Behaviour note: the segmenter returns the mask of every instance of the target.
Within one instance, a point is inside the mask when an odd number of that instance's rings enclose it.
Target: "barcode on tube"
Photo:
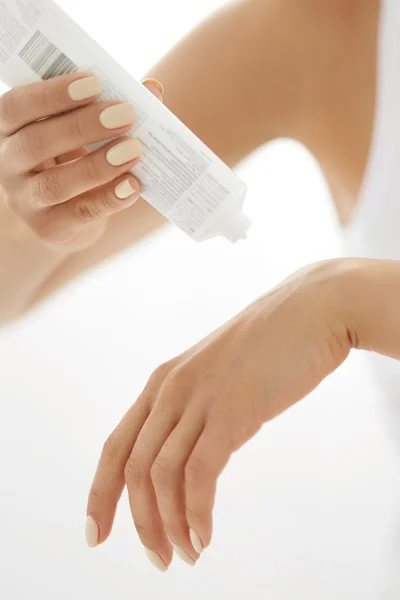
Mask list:
[[[22,49],[19,53],[20,58],[38,75],[44,80],[79,70],[77,65],[71,60],[46,37],[39,31],[36,32]]]

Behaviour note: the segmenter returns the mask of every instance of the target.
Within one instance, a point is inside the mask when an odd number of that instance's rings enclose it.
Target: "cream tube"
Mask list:
[[[144,199],[195,241],[201,241],[220,235],[232,242],[245,238],[251,223],[242,210],[246,189],[245,183],[139,82],[134,79],[51,0],[1,0],[0,5],[0,65],[0,80],[12,87],[80,70],[99,76],[103,84],[103,92],[99,101],[121,99],[134,105],[137,113],[136,125],[127,135],[135,135],[142,143],[144,150],[141,161],[131,172],[142,182]],[[108,140],[88,148],[92,149],[102,146]]]

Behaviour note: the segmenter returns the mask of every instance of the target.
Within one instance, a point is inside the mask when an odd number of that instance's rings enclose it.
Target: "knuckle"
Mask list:
[[[28,128],[21,130],[3,141],[3,150],[2,154],[7,156],[7,160],[23,164],[28,161],[30,167],[32,163],[39,163],[44,152],[46,145],[42,136]]]
[[[3,141],[1,147],[1,163],[5,165],[10,164],[18,165],[20,159],[24,156],[25,150],[21,140],[22,140],[22,135],[20,131],[19,133],[6,137]]]
[[[187,367],[184,363],[183,365],[178,363],[179,364],[170,365],[168,372],[164,378],[165,384],[169,387],[173,387],[180,386],[187,381],[190,375]]]
[[[79,142],[85,138],[86,120],[84,116],[85,113],[82,111],[77,111],[70,115],[68,119],[68,131],[70,138]]]
[[[38,205],[45,205],[50,206],[56,204],[62,197],[62,192],[63,192],[60,180],[56,172],[50,169],[37,175],[32,179],[31,188],[31,195]]]
[[[73,208],[74,216],[78,221],[86,222],[90,221],[94,221],[98,219],[102,216],[100,208],[97,203],[92,201],[88,199],[83,199],[73,204]]]
[[[108,463],[115,463],[118,458],[118,444],[117,439],[115,433],[109,434],[109,436],[103,446],[101,458]]]
[[[28,156],[34,159],[37,157],[40,161],[44,153],[47,145],[43,136],[39,131],[39,127],[32,126],[22,130],[13,136],[15,139],[15,151],[20,156]]]
[[[179,366],[171,368],[164,378],[161,382],[161,386],[160,391],[166,399],[170,398],[172,399],[176,397],[177,393],[182,393],[188,386],[191,380],[185,367]]]
[[[125,480],[128,485],[132,485],[136,487],[140,486],[144,481],[148,475],[147,471],[139,460],[132,456],[130,456],[125,466],[124,473]]]
[[[102,183],[102,178],[104,175],[103,170],[99,168],[98,163],[91,157],[83,162],[83,168],[84,170],[83,175],[86,181],[94,187],[98,187],[97,186]]]
[[[185,470],[185,479],[189,482],[195,482],[199,480],[203,480],[208,478],[209,474],[209,467],[201,457],[194,455],[192,455],[186,465]]]
[[[151,468],[151,477],[154,483],[161,487],[170,486],[176,478],[176,474],[178,469],[171,461],[159,455],[154,462]]]
[[[171,371],[172,367],[172,361],[164,363],[156,368],[150,377],[146,386],[146,390],[150,393],[159,388]]]
[[[171,371],[172,366],[170,362],[166,362],[157,367],[153,373],[152,376],[153,379],[159,381],[157,382],[163,381],[166,377]]]
[[[207,411],[212,411],[215,406],[218,406],[218,402],[221,398],[221,391],[214,389],[201,390],[201,399],[203,404]]]
[[[8,138],[5,146],[5,150],[8,155],[8,158],[14,161],[18,162],[25,157],[28,152],[27,144],[26,146],[25,141],[27,136],[22,131]]]
[[[112,192],[108,192],[103,195],[103,196],[101,201],[105,211],[108,215],[110,212],[114,212],[122,208],[121,201],[118,201],[114,194]]]

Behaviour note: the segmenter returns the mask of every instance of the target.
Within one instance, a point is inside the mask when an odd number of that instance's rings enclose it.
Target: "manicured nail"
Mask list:
[[[125,199],[133,195],[133,194],[137,194],[138,196],[138,190],[134,188],[129,180],[125,180],[117,184],[114,191],[116,196],[121,199]]]
[[[200,554],[203,552],[204,548],[200,538],[196,532],[192,529],[190,529],[190,539],[193,546],[196,551]]]
[[[190,557],[188,553],[177,545],[173,544],[173,547],[176,554],[180,559],[190,566],[194,566],[196,563],[196,561]]]
[[[74,81],[68,85],[68,93],[71,99],[75,101],[80,101],[88,99],[96,96],[100,94],[102,90],[102,86],[100,80],[96,76],[84,77]]]
[[[107,129],[114,129],[134,124],[136,117],[136,112],[132,104],[126,103],[122,103],[116,105],[110,106],[106,108],[100,113],[99,118],[102,125]]]
[[[96,521],[89,515],[86,522],[86,540],[89,547],[95,547],[98,545],[99,535],[99,527]]]
[[[139,140],[135,138],[131,138],[123,141],[109,149],[106,155],[106,158],[110,165],[115,166],[119,166],[132,160],[139,157],[142,153],[142,146]]]
[[[155,568],[162,572],[166,572],[168,569],[168,567],[157,553],[154,552],[147,548],[145,548],[145,551],[148,558]]]
[[[162,83],[156,79],[152,78],[148,78],[142,81],[142,83],[148,87],[154,86],[158,91],[161,94],[165,93],[164,92],[164,87]]]

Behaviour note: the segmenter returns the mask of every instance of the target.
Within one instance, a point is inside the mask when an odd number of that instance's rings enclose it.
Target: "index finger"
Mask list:
[[[0,135],[9,136],[28,124],[38,120],[72,110],[89,103],[95,99],[101,94],[102,88],[101,83],[98,77],[83,73],[76,72],[45,81],[41,81],[14,88],[0,97]]]
[[[118,503],[125,485],[124,470],[133,446],[150,412],[147,403],[138,401],[127,413],[119,425],[109,437],[103,447],[100,459],[90,491],[87,508],[86,540],[89,546],[94,547],[104,542],[108,537],[111,531]]]

